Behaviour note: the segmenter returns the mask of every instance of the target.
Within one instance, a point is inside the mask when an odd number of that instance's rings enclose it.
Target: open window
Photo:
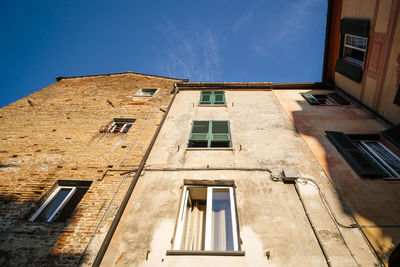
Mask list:
[[[105,126],[102,126],[101,130],[100,128],[100,133],[126,133],[129,131],[136,119],[120,118],[114,118],[112,122]]]
[[[146,97],[152,97],[157,93],[158,89],[159,88],[142,88],[133,96]]]
[[[341,132],[326,131],[327,137],[342,155],[353,169],[362,177],[375,178],[400,178],[400,156],[382,142],[380,140],[380,135],[347,135]]]
[[[44,222],[65,222],[69,217],[84,195],[87,191],[92,182],[90,181],[79,181],[63,180],[59,180],[53,190],[36,212],[30,217],[29,221]]]
[[[343,18],[340,23],[341,41],[340,51],[339,58],[336,63],[335,71],[341,74],[358,83],[361,82],[366,56],[369,32],[370,24],[369,20]]]
[[[173,250],[186,251],[239,251],[238,232],[234,194],[234,190],[232,186],[210,186],[184,185],[181,203],[179,212],[176,231],[173,244]]]
[[[308,92],[302,92],[304,93],[300,93],[307,102],[312,105],[349,105],[350,103],[349,101],[340,95],[336,93],[320,94]]]
[[[188,147],[192,147],[203,148],[231,147],[231,139],[230,132],[229,121],[193,121],[191,135],[190,135]]]
[[[199,105],[225,105],[225,92],[223,91],[203,91],[201,92],[200,101]]]

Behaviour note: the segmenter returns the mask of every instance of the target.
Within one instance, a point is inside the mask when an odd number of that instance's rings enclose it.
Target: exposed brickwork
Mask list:
[[[79,260],[95,230],[99,225],[99,230],[90,243],[85,256],[81,260],[89,265],[92,261],[128,187],[132,176],[123,181],[125,171],[108,172],[104,179],[100,180],[108,169],[130,170],[138,166],[164,113],[159,108],[168,104],[172,96],[170,92],[177,80],[129,73],[124,74],[63,79],[0,110],[0,208],[1,212],[0,229],[0,265],[75,265]],[[59,179],[70,180],[89,180],[93,183],[66,223],[48,223],[28,222],[29,218],[45,199],[50,189]],[[114,134],[98,133],[101,126],[109,123],[115,118],[136,118],[135,123],[127,134]],[[154,97],[131,97],[142,87],[161,88]]]

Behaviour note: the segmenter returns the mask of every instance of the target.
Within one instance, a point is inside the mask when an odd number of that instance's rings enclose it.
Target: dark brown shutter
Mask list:
[[[399,124],[382,132],[382,135],[392,143],[398,147],[399,149],[400,147],[400,124]]]
[[[340,32],[343,34],[349,34],[358,36],[363,37],[367,37],[369,36],[370,20],[354,19],[345,18],[340,21]]]
[[[336,64],[335,71],[341,74],[358,83],[361,82],[362,76],[362,68],[356,66],[342,59],[338,59],[336,62]]]
[[[398,105],[399,107],[400,105],[400,85],[399,83],[396,95],[394,100],[394,104]]]
[[[349,105],[350,103],[349,101],[340,95],[336,93],[328,93],[328,95],[334,99],[338,104],[343,105]]]
[[[357,174],[363,177],[375,178],[379,178],[386,177],[387,173],[378,166],[377,166],[373,160],[356,146],[344,133],[340,132],[326,131],[326,135],[331,142],[337,149],[342,155]]]

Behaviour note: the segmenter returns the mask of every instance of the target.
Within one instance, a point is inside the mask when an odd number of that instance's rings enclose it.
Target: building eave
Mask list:
[[[88,75],[74,76],[67,76],[69,77],[63,76],[57,76],[56,79],[57,82],[64,79],[83,78],[97,77],[100,76],[109,76],[127,74],[133,74],[147,76],[155,77],[160,78],[176,80],[180,80],[188,83],[189,79],[183,78],[176,78],[164,76],[148,74],[141,73],[129,71],[126,72],[117,73],[99,74]]]

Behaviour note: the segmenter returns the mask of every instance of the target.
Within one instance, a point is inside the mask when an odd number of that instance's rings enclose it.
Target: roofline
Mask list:
[[[327,82],[327,74],[328,62],[330,43],[329,44],[330,39],[331,27],[332,20],[333,4],[334,4],[332,0],[328,0],[327,9],[326,25],[325,36],[324,53],[323,64],[322,77],[321,77],[323,82]]]
[[[315,82],[293,83],[283,83],[261,82],[183,82],[181,83],[177,83],[177,87],[181,90],[190,90],[213,89],[258,89],[262,90],[269,89],[269,90],[274,89],[319,89],[326,88],[325,83],[321,82]]]
[[[155,77],[168,79],[179,80],[186,82],[190,81],[188,80],[190,79],[175,78],[157,75],[154,75],[141,73],[129,71],[125,72],[117,73],[99,74],[89,75],[75,76],[65,77],[61,76],[57,76],[56,79],[57,82],[63,79],[82,78],[90,77],[105,76],[117,75],[126,74],[135,74],[139,75],[150,76]]]

